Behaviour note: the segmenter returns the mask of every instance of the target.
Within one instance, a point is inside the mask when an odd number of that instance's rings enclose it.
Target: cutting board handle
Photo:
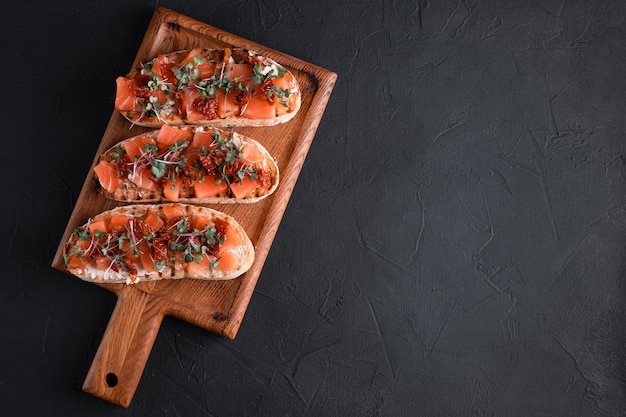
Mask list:
[[[151,302],[150,294],[135,289],[131,286],[127,286],[118,295],[117,303],[83,385],[83,390],[100,398],[124,407],[128,407],[136,390],[164,316],[156,304]]]

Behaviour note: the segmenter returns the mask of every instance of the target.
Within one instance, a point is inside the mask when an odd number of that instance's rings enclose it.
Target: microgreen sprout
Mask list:
[[[153,263],[153,269],[154,269],[159,272],[162,270],[165,265],[165,260],[161,260]]]
[[[113,151],[110,152],[109,155],[111,159],[111,160],[115,160],[122,156],[126,154],[126,152],[123,147],[119,146],[116,146]]]
[[[141,151],[141,155],[134,159],[132,170],[128,175],[129,179],[133,180],[137,173],[144,169],[148,168],[157,180],[168,176],[168,167],[178,172],[179,167],[186,167],[187,157],[180,154],[189,145],[189,141],[185,140],[178,140],[177,142],[169,146],[165,152],[158,154],[158,149],[157,145],[153,143],[149,143],[144,146]]]
[[[273,84],[271,87],[265,90],[266,95],[270,98],[275,97],[279,99],[280,104],[285,107],[289,107],[286,99],[291,95],[289,89],[283,89]]]

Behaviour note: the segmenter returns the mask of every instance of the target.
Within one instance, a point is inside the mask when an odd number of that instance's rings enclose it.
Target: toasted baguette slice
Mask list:
[[[226,48],[222,49],[195,49],[162,54],[132,71],[124,77],[120,76],[116,81],[116,92],[115,109],[131,122],[137,125],[149,127],[158,127],[164,124],[175,125],[187,124],[222,127],[233,126],[271,126],[287,122],[295,116],[301,105],[301,92],[298,82],[292,73],[273,60],[248,50]]]
[[[164,125],[158,130],[124,140],[105,152],[94,169],[96,181],[105,196],[114,200],[130,202],[180,202],[200,204],[249,203],[257,202],[273,193],[279,182],[279,171],[275,160],[259,142],[230,130],[226,131],[211,127],[177,126]]]
[[[229,215],[209,208],[182,204],[164,204],[160,205],[135,205],[123,206],[98,214],[73,232],[64,248],[64,258],[68,272],[86,281],[131,284],[141,281],[187,278],[210,280],[225,280],[240,276],[251,267],[255,255],[254,248],[244,229]]]

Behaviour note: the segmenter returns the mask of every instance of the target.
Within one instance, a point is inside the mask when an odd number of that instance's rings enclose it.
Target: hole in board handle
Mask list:
[[[118,383],[118,378],[116,374],[112,373],[108,373],[105,377],[105,381],[107,385],[107,386],[111,387],[111,388],[116,386]]]

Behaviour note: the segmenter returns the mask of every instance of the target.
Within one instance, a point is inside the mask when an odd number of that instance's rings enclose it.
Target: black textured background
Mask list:
[[[494,1],[456,0],[378,1],[290,0],[232,1],[9,1],[2,4],[0,86],[2,132],[0,255],[0,408],[9,416],[626,416],[626,264],[626,4],[622,1]],[[227,340],[173,318],[165,319],[130,409],[123,409],[81,392],[80,388],[116,301],[111,293],[49,268],[50,262],[112,110],[115,77],[128,71],[155,7],[163,6],[336,72],[339,78],[236,340]]]

